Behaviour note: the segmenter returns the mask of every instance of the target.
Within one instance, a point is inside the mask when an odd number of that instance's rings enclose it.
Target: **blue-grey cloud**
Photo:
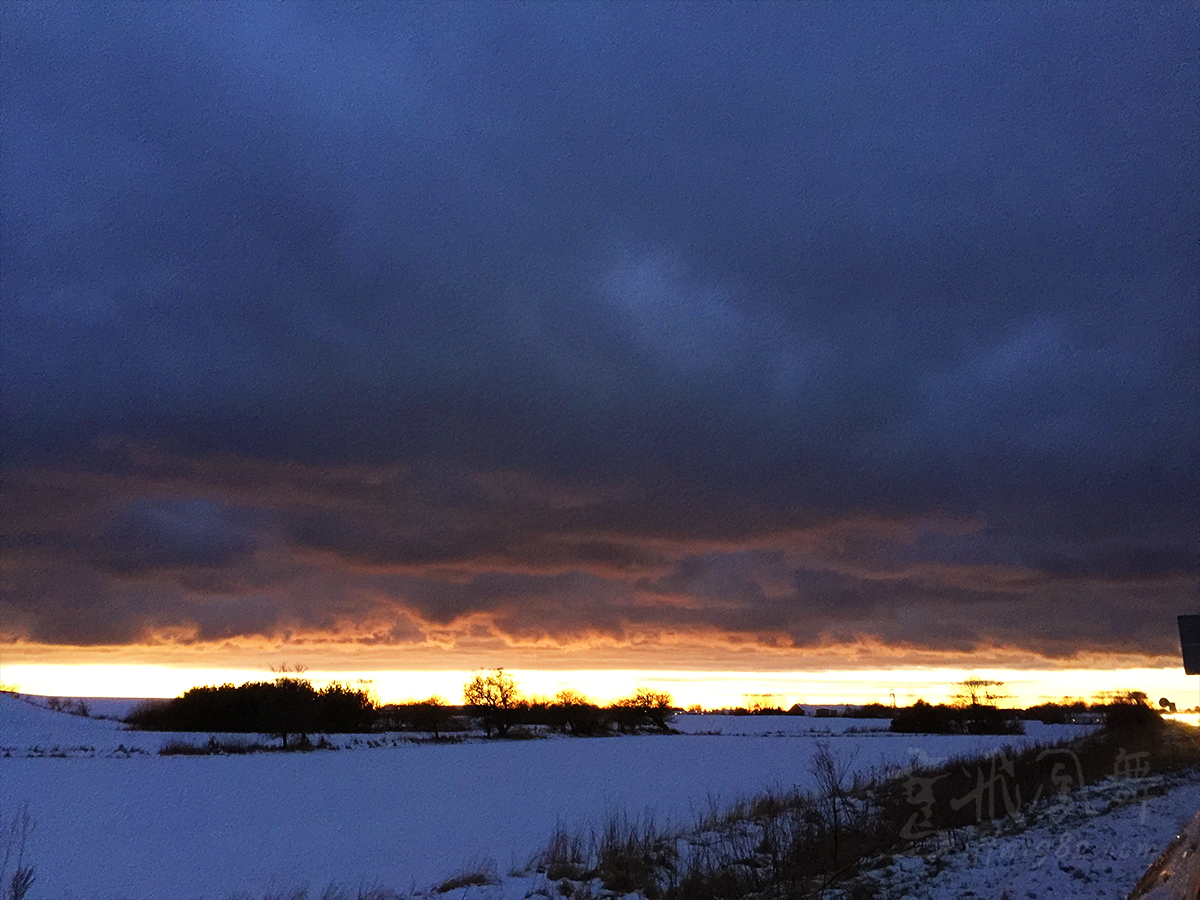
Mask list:
[[[365,620],[392,600],[437,623],[472,606],[499,613],[489,577],[558,579],[567,630],[600,620],[614,579],[628,592],[626,615],[671,627],[778,628],[799,636],[806,604],[866,616],[882,602],[977,609],[952,567],[1013,567],[1028,583],[1108,585],[1114,599],[1141,584],[1163,607],[1194,602],[1200,529],[1200,67],[1200,13],[1190,4],[911,5],[759,4],[3,5],[0,33],[0,285],[0,437],[8,473],[6,548],[15,560],[70,560],[133,591],[140,577],[232,597],[292,578],[293,565],[345,565],[363,577],[430,577],[430,566],[460,567],[476,574],[346,601]],[[193,460],[235,458],[269,472],[235,497],[201,477],[95,494],[82,516],[43,520],[28,511],[25,474],[65,466],[125,485],[138,465],[95,449],[115,436]],[[790,559],[790,587],[779,588],[777,535],[847,521],[911,522],[921,517],[980,523],[972,533],[846,545],[843,559]],[[287,465],[415,472],[399,489],[376,483],[343,504],[283,497],[274,486]],[[567,506],[479,487],[496,474],[594,495]],[[1037,644],[1042,621],[1013,616],[1005,640]],[[299,611],[254,620],[266,631],[306,620]],[[736,615],[702,597],[742,597]],[[513,598],[504,619],[520,631],[521,604]],[[955,641],[986,634],[982,617]]]

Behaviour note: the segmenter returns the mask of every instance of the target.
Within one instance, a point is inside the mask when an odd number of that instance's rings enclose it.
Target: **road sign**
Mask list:
[[[1186,674],[1191,675],[1200,675],[1200,615],[1179,615],[1178,622],[1180,636],[1182,657]]]

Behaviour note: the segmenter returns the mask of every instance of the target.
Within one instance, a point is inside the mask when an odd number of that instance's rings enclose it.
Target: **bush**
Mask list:
[[[943,705],[934,706],[920,699],[913,706],[897,711],[891,722],[890,731],[900,733],[950,734],[955,732],[954,711]]]
[[[535,859],[535,865],[549,880],[554,881],[566,878],[580,880],[586,876],[588,859],[583,838],[579,834],[567,832],[560,824],[553,833],[546,847]]]
[[[1160,712],[1142,703],[1130,702],[1118,702],[1108,706],[1105,711],[1105,728],[1110,732],[1131,737],[1142,736],[1153,737],[1163,730],[1165,723]]]
[[[608,731],[608,723],[603,711],[586,697],[571,689],[562,689],[558,693],[546,709],[547,724],[558,731],[578,736],[592,735]]]
[[[1039,721],[1046,725],[1057,724],[1065,724],[1067,720],[1067,709],[1060,704],[1048,702],[1028,708],[1022,713],[1022,717],[1028,720]]]
[[[991,706],[979,705],[958,708],[941,705],[934,706],[919,699],[912,707],[898,710],[892,719],[890,731],[900,733],[950,734],[1024,734],[1024,725],[1013,713]]]
[[[666,719],[675,712],[673,698],[669,693],[645,687],[638,687],[633,696],[619,700],[612,704],[608,709],[622,732],[635,731],[642,727],[651,727],[664,732],[671,730]]]
[[[845,717],[863,719],[891,719],[897,710],[895,708],[886,706],[877,702],[861,706],[848,708],[843,714]]]
[[[254,682],[236,686],[231,684],[193,688],[177,699],[139,704],[126,719],[126,723],[136,728],[155,731],[252,733],[273,735],[281,738],[285,750],[290,736],[295,736],[301,748],[308,745],[308,735],[314,733],[357,733],[371,730],[376,716],[375,704],[367,693],[335,683],[319,691],[306,680],[282,676],[273,682]]]
[[[159,755],[168,756],[241,755],[245,754],[270,751],[274,749],[257,742],[249,742],[239,739],[218,740],[215,736],[211,736],[204,745],[176,739],[169,741],[160,748]],[[331,749],[330,745],[323,740],[315,747],[311,744],[294,747],[294,749]]]
[[[673,870],[677,855],[674,841],[659,833],[652,818],[641,821],[629,819],[627,815],[611,813],[598,840],[598,864],[596,873],[608,890],[623,894],[639,891],[650,900],[656,900],[660,895],[657,876],[661,870]]]

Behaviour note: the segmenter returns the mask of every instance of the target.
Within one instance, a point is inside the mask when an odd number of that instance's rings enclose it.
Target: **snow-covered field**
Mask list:
[[[1026,829],[974,837],[969,846],[958,850],[946,846],[924,854],[897,858],[888,866],[868,876],[880,887],[879,898],[920,900],[1124,900],[1144,872],[1175,835],[1200,808],[1200,778],[1192,777],[1164,780],[1151,776],[1149,788],[1169,787],[1165,794],[1132,800],[1122,786],[1111,781],[1087,790],[1085,797],[1071,798],[1058,815]]]
[[[810,759],[822,742],[862,772],[1078,735],[1078,726],[1033,726],[1025,737],[892,736],[878,721],[797,717],[677,716],[680,735],[443,744],[340,739],[346,749],[332,752],[191,757],[157,755],[158,748],[176,736],[197,744],[207,737],[124,731],[118,723],[51,712],[5,694],[0,697],[0,822],[7,824],[25,803],[35,824],[25,854],[38,873],[30,898],[223,898],[288,893],[304,887],[317,897],[331,882],[351,891],[373,887],[422,891],[478,861],[493,859],[501,876],[524,869],[558,824],[583,829],[616,810],[684,825],[703,810],[767,789],[810,785]],[[1125,853],[1122,864],[1078,877],[1056,863],[1042,873],[1065,884],[1038,897],[1120,897],[1200,801],[1200,784],[1194,781],[1138,806],[1104,816],[1091,809],[1078,825],[1109,830],[1078,839],[1095,845],[1092,854]],[[935,862],[898,862],[891,876],[902,896],[964,897],[973,872],[992,873],[979,896],[1001,898],[1007,863],[1022,885],[1040,884],[1029,853],[997,849],[988,864],[958,865],[953,853],[934,851]],[[536,887],[535,874],[470,891],[519,900]],[[1096,879],[1111,881],[1112,892],[1099,892]],[[937,886],[958,879],[948,894]]]

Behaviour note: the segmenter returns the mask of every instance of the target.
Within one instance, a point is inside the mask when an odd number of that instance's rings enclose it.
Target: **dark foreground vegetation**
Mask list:
[[[947,841],[964,847],[972,828],[1018,827],[1031,822],[1079,789],[1112,778],[1126,778],[1130,784],[1149,773],[1170,773],[1200,765],[1196,729],[1169,722],[1143,703],[1121,704],[1101,730],[1077,741],[1050,748],[1037,747],[1014,753],[1005,751],[980,759],[954,759],[938,767],[912,770],[868,780],[851,775],[851,762],[822,747],[811,761],[817,789],[766,794],[710,814],[686,833],[667,833],[652,823],[614,816],[599,830],[588,835],[557,831],[535,864],[565,897],[574,895],[572,885],[598,878],[613,894],[639,892],[651,900],[738,900],[746,897],[815,898],[834,886],[850,887],[849,896],[874,897],[869,881],[855,884],[855,876],[897,853],[926,850]]]

